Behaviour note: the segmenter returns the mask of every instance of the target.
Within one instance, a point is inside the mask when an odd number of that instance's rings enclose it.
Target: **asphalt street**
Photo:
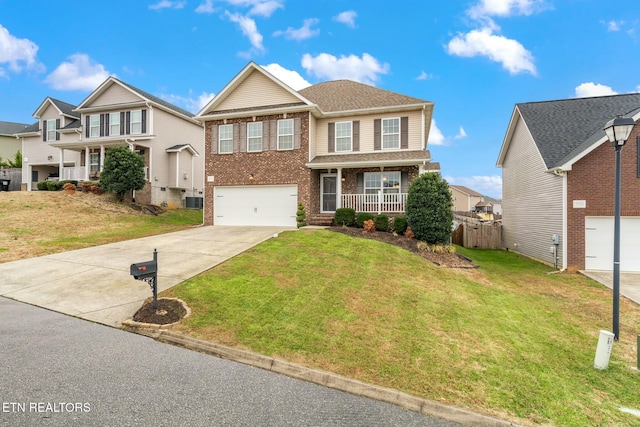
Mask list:
[[[423,416],[390,404],[356,396],[259,369],[158,342],[152,339],[0,297],[0,426],[137,426],[141,425],[178,426],[453,426],[457,424]]]

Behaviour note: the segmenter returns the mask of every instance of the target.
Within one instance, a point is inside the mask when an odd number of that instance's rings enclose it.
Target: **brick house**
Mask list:
[[[336,209],[340,207],[351,207],[358,211],[395,214],[403,212],[409,182],[423,172],[440,170],[426,149],[433,106],[430,102],[346,80],[320,83],[297,92],[257,65],[251,62],[222,89],[195,117],[205,124],[205,182],[204,223],[220,225],[273,225],[296,226],[295,216],[298,202],[305,207],[310,225],[330,222]]]
[[[637,121],[640,116],[640,94],[631,94],[516,104],[507,131],[496,165],[502,168],[503,182],[503,244],[507,248],[571,271],[580,270],[613,270],[613,223],[615,168],[615,152],[603,130],[605,123],[619,115],[630,117]],[[621,153],[622,188],[621,201],[621,271],[640,272],[640,169],[640,126],[636,126]],[[551,238],[557,234],[557,245]]]

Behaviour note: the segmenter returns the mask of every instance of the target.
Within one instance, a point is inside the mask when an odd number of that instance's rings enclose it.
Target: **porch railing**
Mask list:
[[[347,208],[351,208],[358,212],[387,213],[393,213],[404,212],[406,203],[407,193],[390,193],[382,194],[342,194],[342,207]]]
[[[81,167],[64,167],[62,173],[60,176],[60,180],[83,180],[85,176],[85,171],[86,167],[79,166]]]

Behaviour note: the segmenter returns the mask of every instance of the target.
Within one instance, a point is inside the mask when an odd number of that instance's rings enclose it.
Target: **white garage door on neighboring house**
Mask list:
[[[613,270],[614,222],[613,217],[587,217],[585,220],[585,270]],[[640,272],[640,218],[636,217],[621,217],[620,248],[620,270],[626,272]]]
[[[266,186],[256,185],[257,186],[233,187],[215,187],[214,196],[214,225],[282,226],[296,226],[297,194],[297,185]]]

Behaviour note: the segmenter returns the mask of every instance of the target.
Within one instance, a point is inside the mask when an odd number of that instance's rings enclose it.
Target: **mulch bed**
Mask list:
[[[442,253],[436,253],[418,249],[418,240],[414,239],[410,239],[400,235],[396,236],[389,232],[381,232],[379,231],[371,233],[364,232],[362,228],[333,226],[328,229],[355,237],[372,239],[398,246],[418,255],[440,266],[451,268],[478,268],[470,259],[458,254]]]
[[[187,312],[184,306],[180,301],[173,299],[160,298],[158,301],[158,309],[153,309],[153,302],[151,299],[146,301],[141,308],[137,311],[133,317],[133,321],[137,322],[163,325],[177,322],[186,316]]]

